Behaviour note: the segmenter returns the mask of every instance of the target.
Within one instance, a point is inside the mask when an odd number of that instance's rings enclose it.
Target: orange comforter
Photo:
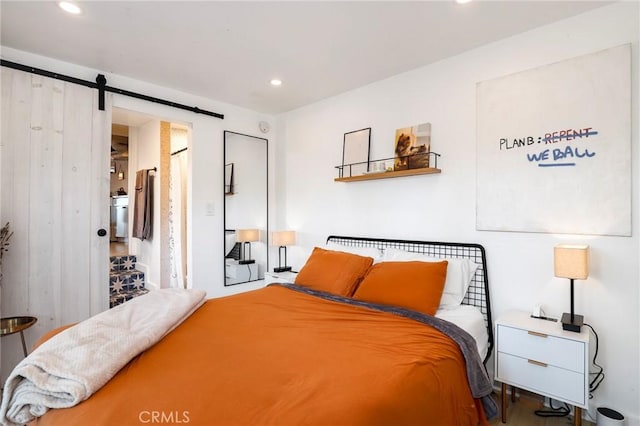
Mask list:
[[[448,425],[476,425],[485,421],[480,404],[470,393],[461,351],[453,341],[438,331],[416,321],[392,314],[323,299],[278,286],[269,287],[233,296],[209,300],[181,325],[153,347],[136,357],[102,388],[87,400],[72,408],[51,410],[32,424],[61,426],[166,424],[213,425]]]

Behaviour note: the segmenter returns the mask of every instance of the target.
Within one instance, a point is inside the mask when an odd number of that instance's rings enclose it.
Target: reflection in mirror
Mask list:
[[[224,181],[225,195],[232,195],[234,191],[233,180],[233,163],[228,163],[230,164],[225,164],[225,174]]]
[[[264,274],[268,267],[268,249],[267,245],[268,227],[268,182],[267,165],[268,139],[228,131],[224,131],[224,179],[225,273],[225,286],[249,282],[264,279]]]

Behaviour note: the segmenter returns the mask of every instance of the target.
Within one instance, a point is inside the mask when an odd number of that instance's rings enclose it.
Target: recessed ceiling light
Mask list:
[[[282,85],[282,81],[278,79],[272,79],[270,82],[270,84],[274,86],[278,86]]]
[[[455,0],[456,3],[461,4],[465,4],[470,2],[473,0]]]
[[[81,14],[82,11],[79,6],[71,2],[65,1],[60,1],[58,4],[60,8],[69,13],[72,14],[76,15]]]

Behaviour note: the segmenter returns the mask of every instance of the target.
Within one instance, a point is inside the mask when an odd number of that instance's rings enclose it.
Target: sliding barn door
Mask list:
[[[13,232],[8,251],[4,253],[2,262],[1,303],[1,317],[28,315],[38,317],[38,322],[24,333],[29,347],[40,335],[58,326],[79,321],[108,308],[108,253],[109,235],[99,236],[98,230],[109,230],[109,171],[111,108],[111,96],[107,95],[105,111],[98,111],[98,90],[2,67],[2,95],[0,156],[1,171],[0,192],[0,227],[9,222]],[[13,367],[23,357],[19,335],[3,336],[1,343],[3,382]]]

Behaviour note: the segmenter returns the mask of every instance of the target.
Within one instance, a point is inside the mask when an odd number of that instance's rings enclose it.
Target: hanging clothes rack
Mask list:
[[[180,149],[172,153],[171,152],[171,156],[177,155],[178,154],[187,150],[188,148],[185,147],[185,148]]]

